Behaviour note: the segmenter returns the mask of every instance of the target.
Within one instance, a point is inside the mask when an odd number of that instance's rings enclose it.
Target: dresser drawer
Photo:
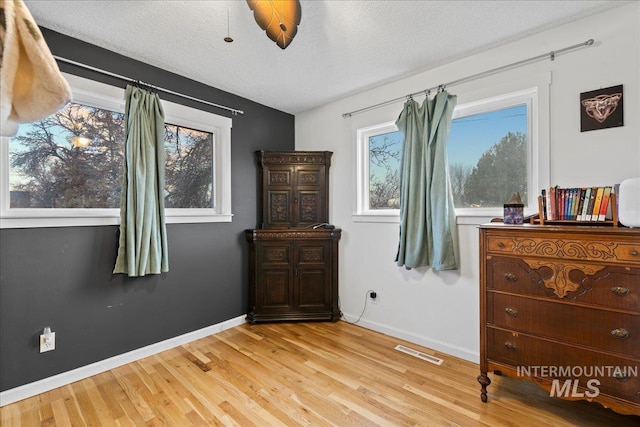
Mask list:
[[[569,283],[564,286],[576,286],[575,290],[566,292],[562,298],[566,301],[631,311],[640,313],[640,268],[618,267],[591,265],[592,270],[598,270],[592,274],[585,274],[585,270],[577,269],[569,269],[561,272],[553,270],[560,267],[543,265],[534,269],[526,263],[533,261],[526,259],[517,259],[495,256],[489,258],[486,262],[486,288],[516,294],[529,295],[556,299],[560,298],[554,288],[548,286],[553,286],[561,279]],[[562,279],[558,278],[559,272],[563,274]]]
[[[487,236],[487,253],[526,257],[530,256],[558,260],[569,260],[599,262],[640,266],[640,242],[631,239],[609,240],[605,237],[596,235],[592,236],[586,235],[581,239],[571,237],[557,238],[550,234],[544,236],[508,235],[497,234]]]
[[[601,309],[584,307],[556,302],[552,302],[493,292],[487,292],[487,322],[493,325],[534,335],[553,338],[570,343],[578,344],[640,358],[640,314],[627,314],[609,311]]]
[[[492,361],[515,366],[521,379],[531,380],[531,377],[567,379],[578,379],[584,389],[589,380],[596,379],[600,382],[599,389],[600,393],[604,393],[622,398],[640,404],[640,360],[607,355],[574,347],[570,345],[546,340],[515,332],[487,327],[487,358]]]
[[[633,243],[622,243],[616,248],[614,252],[617,258],[622,261],[629,261],[637,265],[640,263],[640,242]]]

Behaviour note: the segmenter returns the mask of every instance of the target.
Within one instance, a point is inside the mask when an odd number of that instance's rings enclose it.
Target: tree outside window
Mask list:
[[[119,208],[122,188],[122,171],[124,155],[124,114],[77,103],[70,103],[60,111],[40,121],[21,126],[19,133],[9,140],[9,172],[10,208]],[[213,133],[167,124],[165,128],[166,185],[165,198],[167,208],[213,208]]]
[[[165,208],[213,208],[213,133],[205,132],[174,125],[165,125],[166,187]]]
[[[452,122],[447,146],[450,178],[455,208],[501,207],[517,190],[526,204],[528,187],[527,178],[528,159],[527,116],[527,104],[455,118]]]
[[[398,131],[381,134],[369,137],[369,209],[399,209],[400,179],[400,164],[402,149],[402,134]]]
[[[118,208],[120,203],[124,131],[124,114],[74,103],[69,103],[64,109],[38,122],[22,125],[17,135],[10,139],[9,146],[10,179],[10,208]],[[89,145],[84,147],[73,141],[78,137],[87,138]]]

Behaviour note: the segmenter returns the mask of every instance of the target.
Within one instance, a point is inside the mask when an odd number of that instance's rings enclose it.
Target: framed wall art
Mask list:
[[[585,92],[580,94],[581,128],[581,132],[623,126],[623,85],[612,86],[612,87]]]

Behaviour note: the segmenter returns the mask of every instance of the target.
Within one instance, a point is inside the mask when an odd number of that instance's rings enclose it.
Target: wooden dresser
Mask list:
[[[329,170],[332,153],[327,151],[288,151],[280,152],[258,151],[256,157],[258,165],[259,210],[259,228],[245,231],[245,236],[249,244],[249,304],[246,317],[249,323],[283,321],[338,321],[341,315],[338,305],[338,244],[342,231],[329,226]]]
[[[584,399],[597,402],[620,413],[640,415],[640,229],[587,226],[518,225],[491,224],[480,226],[480,368],[481,400],[487,402],[487,387],[491,382],[487,374],[491,372],[537,383],[555,396],[570,399]]]

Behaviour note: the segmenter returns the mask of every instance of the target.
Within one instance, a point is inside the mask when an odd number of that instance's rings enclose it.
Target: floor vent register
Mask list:
[[[402,345],[398,345],[394,348],[399,351],[421,359],[440,366],[443,362],[443,360],[434,356],[427,354]]]

